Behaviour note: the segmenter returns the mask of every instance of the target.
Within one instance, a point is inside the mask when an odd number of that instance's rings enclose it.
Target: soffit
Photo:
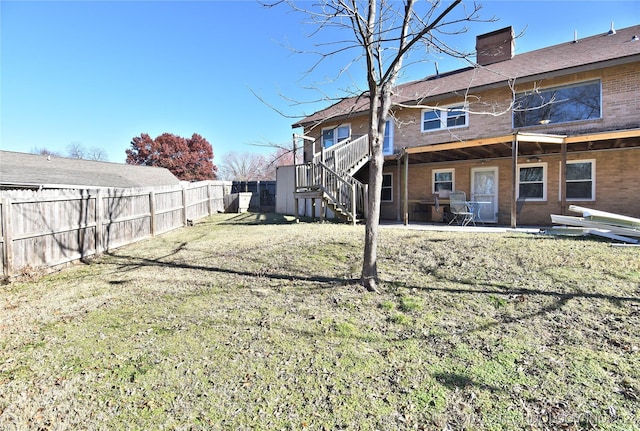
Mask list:
[[[556,154],[560,152],[562,142],[567,143],[567,152],[593,151],[623,148],[640,147],[640,129],[569,136],[528,133],[518,133],[471,140],[461,141],[407,148],[405,150],[409,157],[410,163],[432,163],[512,157],[512,143],[515,137],[518,141],[518,156],[539,156],[547,154]]]

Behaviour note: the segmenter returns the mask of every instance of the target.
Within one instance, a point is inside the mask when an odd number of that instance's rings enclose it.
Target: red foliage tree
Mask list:
[[[217,168],[213,163],[213,150],[211,144],[201,136],[195,133],[188,139],[168,133],[163,134],[153,139],[147,134],[142,133],[139,137],[134,137],[131,142],[131,148],[126,150],[126,163],[134,165],[162,167],[166,168],[170,171],[179,179],[185,181],[199,181],[216,179]]]

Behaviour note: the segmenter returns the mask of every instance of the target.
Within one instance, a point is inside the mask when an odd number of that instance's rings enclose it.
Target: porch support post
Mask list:
[[[564,215],[566,214],[566,178],[567,156],[567,143],[563,140],[561,147],[561,158],[560,181],[561,205],[561,214]]]
[[[352,224],[355,226],[357,222],[357,199],[356,188],[356,184],[354,183],[355,184],[351,184],[351,206],[352,220]]]
[[[512,145],[512,179],[511,202],[511,228],[516,228],[517,222],[517,169],[518,147],[518,136],[516,132],[513,136]]]
[[[409,156],[405,148],[404,159],[404,178],[403,182],[404,187],[403,200],[403,219],[404,225],[408,225],[409,221],[408,216],[408,164]]]
[[[403,189],[401,178],[402,178],[402,155],[396,159],[397,164],[397,168],[396,177],[397,178],[396,185],[396,190],[395,192],[398,197],[396,200],[396,212],[397,216],[396,219],[398,222],[402,221],[401,213],[402,211],[401,201],[400,197]]]
[[[364,217],[365,221],[368,219],[369,215],[369,205],[368,207],[369,191],[368,184],[363,184],[364,187],[363,191],[363,195],[364,203],[363,201],[364,213]]]

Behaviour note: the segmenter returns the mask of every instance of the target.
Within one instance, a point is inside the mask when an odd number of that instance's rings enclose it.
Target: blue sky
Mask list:
[[[302,22],[303,17],[283,7],[264,9],[254,1],[13,1],[1,0],[0,5],[0,81],[0,148],[11,151],[30,152],[39,147],[63,153],[71,143],[105,149],[111,162],[124,162],[132,138],[146,132],[153,137],[166,132],[188,137],[197,132],[213,145],[216,165],[231,151],[268,153],[273,151],[269,144],[289,144],[293,130],[291,125],[296,119],[328,105],[329,101],[320,101],[325,96],[336,96],[340,90],[363,82],[362,69],[353,65],[351,73],[334,82],[336,71],[344,66],[345,57],[325,61],[310,75],[304,74],[317,59],[308,54],[293,54],[286,46],[302,50],[312,50],[315,39],[306,37],[315,29]],[[572,40],[575,30],[580,38],[606,32],[613,21],[617,29],[640,23],[640,0],[616,1],[515,1],[482,0],[481,18],[499,18],[493,23],[470,23],[468,33],[450,40],[457,48],[473,51],[476,35],[512,25],[516,33],[525,32],[516,42],[516,54]],[[434,66],[427,63],[411,67],[402,78],[404,82],[433,74]],[[462,67],[461,63],[441,57],[438,61],[440,73]],[[285,117],[260,100],[254,93],[290,117]],[[321,82],[319,92],[308,88]]]

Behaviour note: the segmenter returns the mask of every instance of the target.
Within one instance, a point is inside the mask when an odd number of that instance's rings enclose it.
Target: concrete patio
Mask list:
[[[531,233],[539,233],[545,229],[544,227],[522,227],[512,228],[507,226],[483,225],[474,226],[472,225],[463,226],[455,225],[450,225],[443,223],[412,222],[406,225],[401,222],[384,221],[380,221],[380,228],[400,228],[417,230],[434,231],[466,232],[489,233],[503,233],[508,232]]]

